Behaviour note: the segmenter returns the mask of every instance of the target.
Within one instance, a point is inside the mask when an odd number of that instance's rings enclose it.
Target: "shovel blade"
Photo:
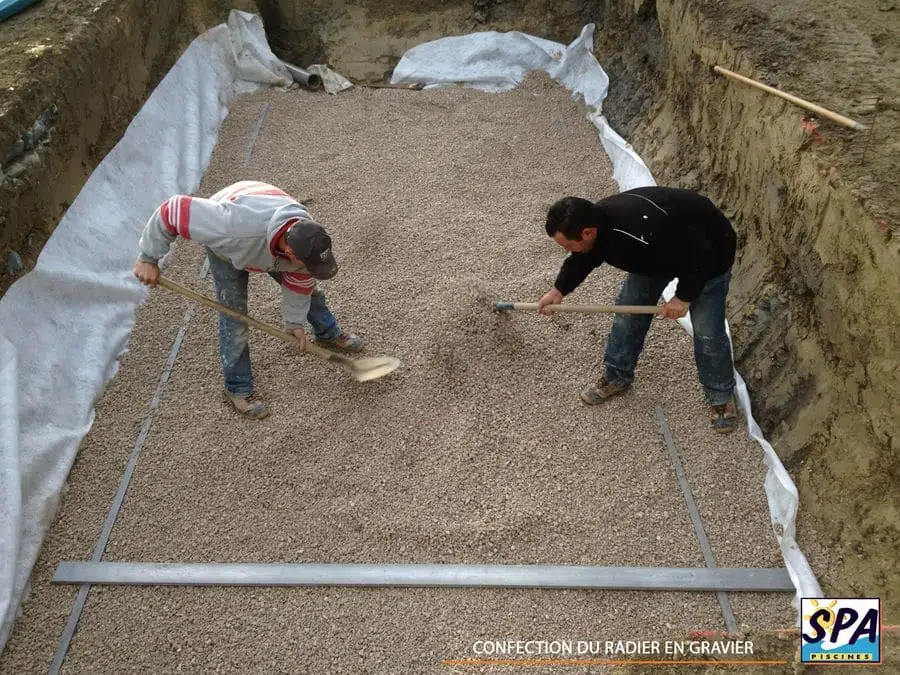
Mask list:
[[[396,370],[402,363],[396,358],[385,356],[378,356],[355,359],[345,364],[347,368],[355,380],[359,382],[363,382],[373,380],[384,376]]]

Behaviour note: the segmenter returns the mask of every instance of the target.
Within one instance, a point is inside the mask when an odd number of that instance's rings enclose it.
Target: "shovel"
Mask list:
[[[394,371],[401,363],[397,358],[386,356],[369,357],[354,359],[340,355],[307,342],[305,348],[305,352],[343,367],[358,383],[380,378]],[[232,309],[160,275],[157,283],[167,289],[227,315],[233,318],[281,339],[290,344],[296,346],[297,338],[291,334]]]
[[[567,304],[551,304],[546,307],[554,312],[591,313],[649,314],[658,314],[662,307],[655,306],[633,305],[613,305]],[[496,312],[509,311],[536,311],[539,303],[513,302],[496,302],[494,308]]]

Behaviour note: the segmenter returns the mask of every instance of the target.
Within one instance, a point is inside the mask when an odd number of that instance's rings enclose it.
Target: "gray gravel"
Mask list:
[[[297,195],[332,233],[342,272],[323,286],[342,325],[366,338],[369,352],[396,355],[404,366],[384,380],[359,385],[331,365],[294,354],[274,337],[253,332],[252,351],[258,391],[275,410],[262,422],[244,422],[222,404],[214,312],[197,308],[104,559],[136,561],[432,562],[698,566],[704,564],[652,413],[658,404],[666,409],[720,566],[779,566],[782,562],[769,528],[760,449],[742,431],[725,440],[709,433],[688,337],[673,323],[655,321],[632,393],[601,408],[583,408],[577,391],[598,376],[610,316],[494,315],[492,300],[534,300],[551,285],[562,253],[542,232],[548,204],[569,193],[599,198],[615,191],[609,164],[590,126],[566,92],[537,77],[526,88],[495,96],[461,88],[430,91],[353,90],[334,96],[298,91],[271,91],[244,97],[233,107],[200,194],[244,178],[270,181]],[[724,628],[715,596],[704,594],[415,589],[94,588],[67,661],[67,672],[235,670],[250,672],[448,672],[439,659],[469,657],[477,639],[656,639]],[[87,558],[149,398],[187,304],[161,288],[139,314],[135,349],[101,404],[102,417],[121,425],[97,424],[73,472],[73,486],[51,539],[77,539],[81,547],[50,546],[42,570],[63,558]],[[5,659],[18,672],[45,669],[66,616],[71,590],[47,587],[44,582],[14,636]],[[757,628],[781,627],[791,620],[789,594],[745,598],[732,597],[739,622]],[[280,325],[279,290],[264,274],[251,280],[251,314]],[[202,257],[194,244],[179,244],[170,276],[212,295],[211,280],[195,281]],[[572,302],[612,302],[623,274],[599,269],[571,298]],[[264,103],[272,104],[246,170],[247,146]],[[103,482],[88,469],[102,462]]]

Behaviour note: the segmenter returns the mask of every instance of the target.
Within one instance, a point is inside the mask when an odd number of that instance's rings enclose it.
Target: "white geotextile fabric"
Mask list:
[[[597,128],[600,141],[611,160],[614,170],[613,177],[621,190],[656,184],[651,173],[634,149],[611,128],[602,113],[602,104],[608,89],[608,77],[593,55],[594,24],[587,24],[577,39],[567,46],[517,32],[487,32],[444,38],[418,45],[405,53],[393,72],[392,83],[423,82],[427,88],[450,85],[461,85],[489,91],[501,91],[517,87],[529,71],[542,70],[568,88],[574,97],[582,96],[590,111],[587,117]],[[765,438],[753,416],[746,383],[735,369],[737,399],[747,421],[749,434],[761,445],[767,469],[764,486],[768,501],[772,526],[788,571],[796,590],[795,608],[799,608],[799,597],[822,597],[822,591],[795,537],[795,523],[799,502],[797,489],[779,458]],[[663,291],[667,301],[674,295],[677,279]],[[690,314],[678,322],[692,336]]]
[[[259,17],[233,10],[227,22],[198,36],[151,95],[119,142],[95,170],[47,242],[34,269],[15,283],[0,300],[0,653],[5,646],[31,572],[81,442],[93,423],[95,404],[116,371],[134,324],[134,312],[148,294],[130,275],[141,230],[153,210],[171,194],[195,192],[207,166],[232,96],[266,86],[290,86],[291,76],[270,50]],[[495,91],[515,87],[529,70],[541,69],[586,98],[621,190],[654,183],[652,176],[636,153],[609,127],[600,111],[609,80],[592,54],[593,23],[569,47],[521,33],[479,33],[422,44],[406,53],[394,72],[393,82],[424,81],[431,86],[460,83]],[[764,449],[769,469],[765,484],[776,533],[799,596],[821,597],[821,591],[793,537],[798,492],[751,416],[746,387],[738,374],[738,394],[752,434]]]
[[[171,194],[195,192],[209,161],[233,94],[273,85],[289,86],[293,80],[269,48],[260,18],[234,10],[227,21],[196,38],[142,107],[119,142],[95,170],[47,242],[33,270],[13,284],[0,301],[0,621],[0,653],[4,648],[34,563],[81,442],[94,421],[94,405],[117,370],[119,356],[125,351],[137,308],[147,293],[131,275],[141,229],[155,208]]]

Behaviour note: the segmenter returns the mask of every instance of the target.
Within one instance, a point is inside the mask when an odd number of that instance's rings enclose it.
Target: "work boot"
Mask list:
[[[630,388],[630,385],[618,385],[608,382],[604,375],[594,385],[590,385],[581,392],[580,396],[583,402],[588,405],[596,405],[604,402],[615,396],[622,394]]]
[[[236,396],[226,392],[225,397],[240,414],[250,419],[257,420],[263,419],[269,415],[269,410],[263,401],[259,399],[252,393],[247,396]]]
[[[733,432],[737,426],[737,413],[734,398],[731,396],[725,404],[710,406],[709,410],[711,427],[718,433],[725,434]]]
[[[314,342],[326,348],[334,349],[339,351],[350,352],[358,352],[362,350],[363,344],[363,339],[356,335],[341,332],[339,335],[333,338],[315,338]]]

